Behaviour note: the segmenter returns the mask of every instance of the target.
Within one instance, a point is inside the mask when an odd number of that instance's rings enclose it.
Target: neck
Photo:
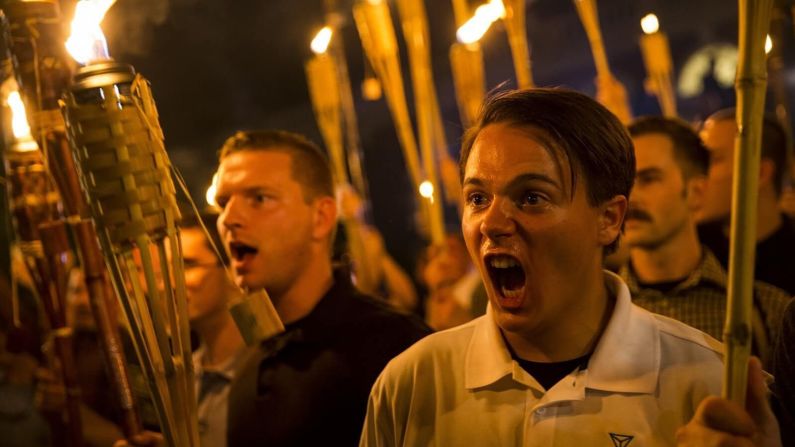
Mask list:
[[[604,281],[600,257],[600,261],[595,269],[586,276],[584,281],[577,281],[576,286],[566,287],[563,292],[577,295],[575,308],[567,308],[562,316],[547,326],[535,330],[531,333],[525,333],[502,331],[505,337],[518,357],[526,360],[538,362],[559,362],[574,359],[590,353],[594,349],[612,314],[615,300],[609,297]]]
[[[630,261],[635,273],[640,281],[644,283],[656,283],[679,280],[687,276],[697,268],[701,260],[701,248],[698,238],[695,225],[689,224],[669,241],[657,247],[652,248],[638,247],[632,247],[630,251]]]
[[[243,344],[243,340],[238,329],[229,313],[224,309],[213,320],[195,324],[194,327],[199,337],[205,346],[205,350],[204,361],[206,366],[212,366],[220,364],[227,360],[240,350]]]
[[[288,324],[298,320],[308,315],[331,287],[333,283],[333,277],[330,259],[325,255],[320,256],[316,255],[307,267],[292,284],[286,292],[278,296],[272,296],[276,311],[284,324]]]
[[[766,239],[779,229],[783,223],[778,205],[778,199],[773,191],[764,188],[760,190],[757,205],[756,232],[756,241],[758,242]],[[728,238],[730,234],[730,218],[724,224],[724,233]]]

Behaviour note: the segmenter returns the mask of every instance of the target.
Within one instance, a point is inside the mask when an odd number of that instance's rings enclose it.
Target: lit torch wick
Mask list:
[[[110,59],[107,43],[100,25],[106,13],[116,0],[79,0],[76,5],[74,17],[71,24],[71,33],[65,45],[68,52],[78,63],[85,65],[93,61]]]

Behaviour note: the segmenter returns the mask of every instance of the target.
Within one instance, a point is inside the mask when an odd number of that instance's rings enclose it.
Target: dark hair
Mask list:
[[[629,132],[632,137],[636,137],[648,134],[660,134],[669,138],[673,144],[674,157],[683,174],[685,179],[699,175],[706,175],[709,161],[709,153],[699,136],[690,124],[680,119],[658,116],[644,116],[633,121],[628,127]]]
[[[768,113],[764,113],[763,120],[761,150],[761,157],[770,160],[773,164],[775,169],[774,174],[774,187],[776,195],[780,195],[783,187],[783,181],[787,167],[787,155],[789,144],[790,144],[787,133],[775,116]],[[726,108],[713,113],[708,119],[719,121],[736,119],[736,108]]]
[[[219,162],[230,154],[242,151],[279,151],[287,153],[291,158],[291,174],[294,180],[301,184],[305,201],[309,202],[320,196],[334,196],[332,176],[328,158],[324,152],[315,144],[303,136],[295,133],[281,130],[259,130],[255,131],[239,131],[227,139],[219,152]]]
[[[574,91],[563,89],[538,88],[497,93],[486,100],[476,123],[464,134],[459,166],[462,180],[467,160],[475,140],[481,130],[491,124],[500,123],[518,127],[530,127],[539,129],[551,138],[555,148],[568,159],[572,176],[572,195],[577,181],[577,175],[582,175],[586,186],[586,195],[591,206],[596,206],[618,195],[628,197],[635,177],[635,161],[632,141],[623,125],[611,112],[590,97]],[[606,255],[615,250],[618,239],[605,248]]]
[[[202,223],[206,229],[209,235],[209,240],[205,242],[207,246],[214,254],[216,251],[210,243],[214,244],[221,256],[221,260],[225,266],[230,262],[217,228],[217,221],[219,217],[218,211],[211,209],[207,209],[200,212],[198,217],[192,208],[186,207],[180,207],[184,210],[181,211],[182,217],[179,223],[179,227],[183,229],[197,229],[203,232]]]

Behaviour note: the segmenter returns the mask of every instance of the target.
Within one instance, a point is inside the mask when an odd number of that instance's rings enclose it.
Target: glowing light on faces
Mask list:
[[[205,195],[206,200],[207,204],[213,207],[218,207],[218,204],[216,200],[217,185],[218,179],[218,175],[217,173],[213,175],[211,185],[207,189]]]
[[[83,65],[91,61],[106,59],[110,58],[105,37],[101,29],[100,24],[109,8],[114,4],[116,0],[81,0],[76,3],[74,18],[71,23],[71,33],[66,42],[66,49],[75,60]]]
[[[773,47],[773,43],[771,38],[769,34],[767,36],[766,34],[765,47],[765,54],[769,54],[772,51]]]
[[[31,131],[27,120],[25,106],[23,101],[18,91],[12,91],[7,98],[7,102],[12,112],[12,128],[15,139],[30,138],[31,136]]]
[[[332,29],[328,26],[325,26],[318,32],[311,42],[310,47],[312,51],[316,54],[322,54],[326,52],[330,43],[333,33]]]
[[[641,20],[641,28],[645,34],[651,34],[656,33],[659,29],[659,23],[658,19],[656,15],[652,13],[645,15]]]
[[[505,17],[505,9],[502,0],[490,0],[489,2],[478,7],[472,17],[457,30],[457,39],[460,43],[467,44],[471,44],[480,40],[485,33],[495,21]]]
[[[433,199],[434,189],[434,185],[429,181],[427,180],[422,182],[419,186],[419,192],[422,197],[429,199]]]

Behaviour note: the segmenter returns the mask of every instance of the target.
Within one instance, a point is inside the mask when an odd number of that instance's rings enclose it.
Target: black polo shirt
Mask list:
[[[431,331],[417,318],[395,312],[382,303],[357,291],[343,271],[335,271],[335,283],[309,315],[287,326],[285,333],[263,343],[248,360],[232,384],[229,398],[228,447],[340,445],[357,446],[364,420],[369,392],[375,380],[388,361]]]

